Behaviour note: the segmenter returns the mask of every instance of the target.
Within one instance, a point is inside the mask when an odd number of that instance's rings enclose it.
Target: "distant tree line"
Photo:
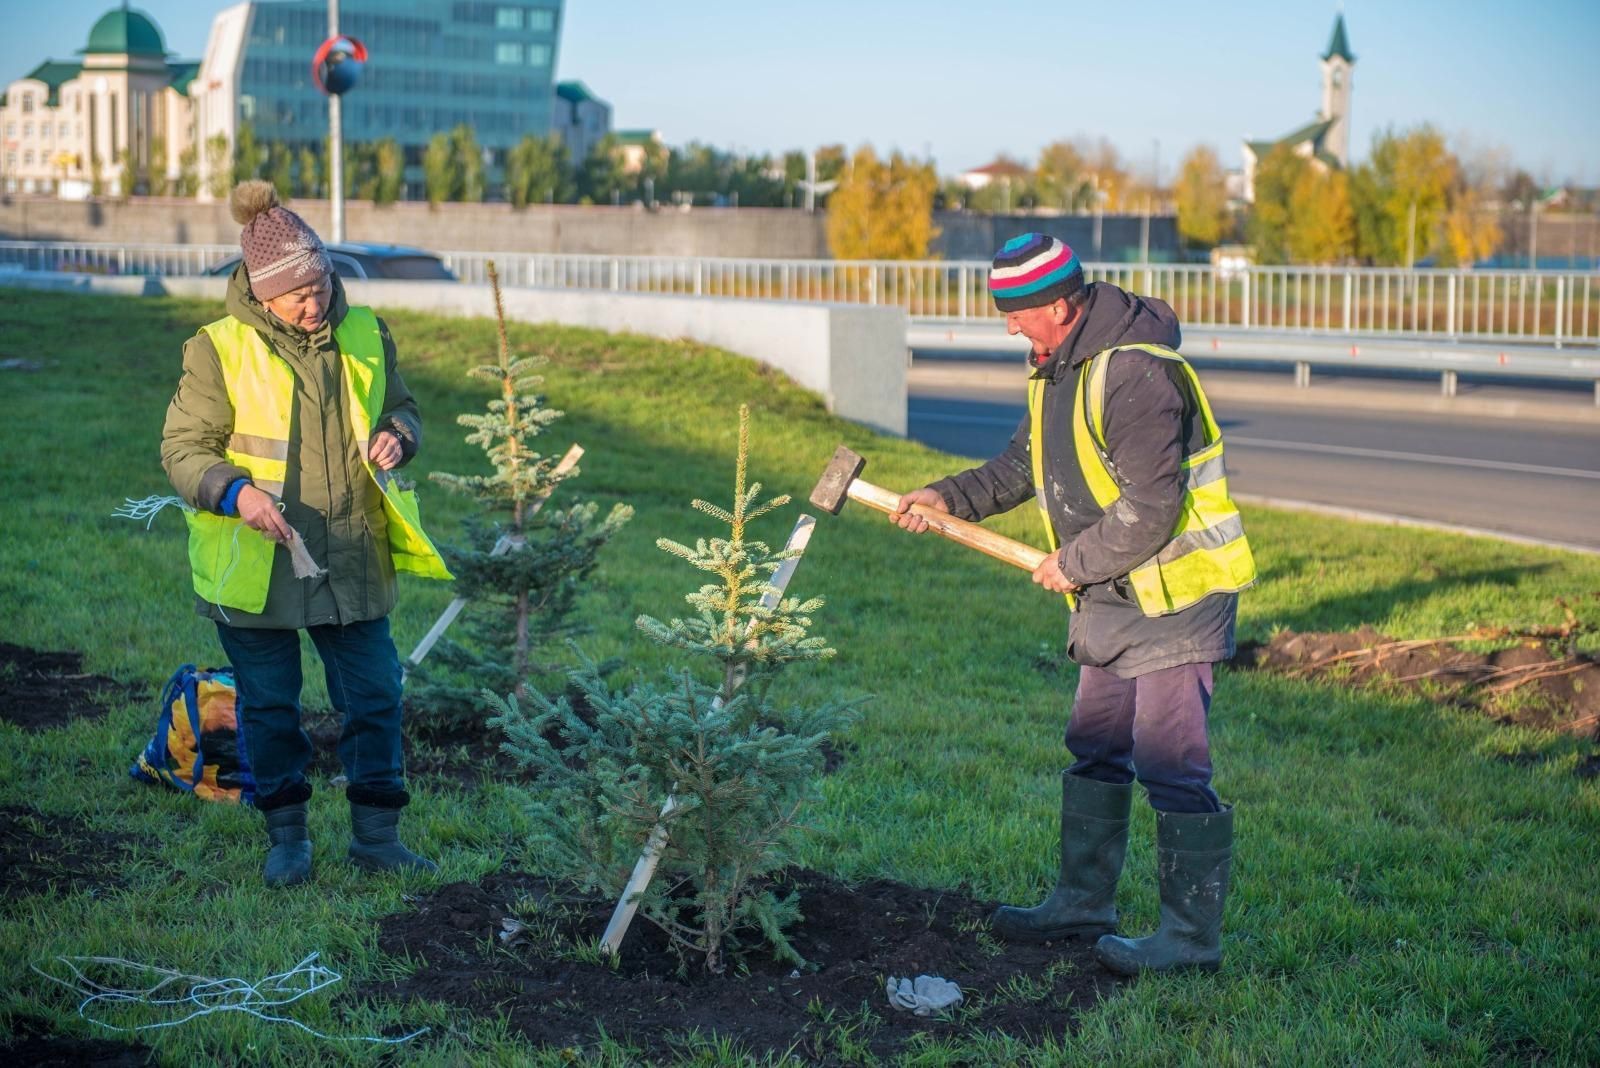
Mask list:
[[[428,203],[506,201],[519,208],[534,204],[710,204],[755,207],[790,207],[804,203],[805,153],[742,155],[695,142],[679,148],[651,142],[628,151],[614,133],[602,138],[583,159],[574,160],[558,135],[526,136],[501,155],[486,153],[469,125],[433,135],[421,155],[422,192]],[[233,142],[231,169],[216,157],[216,147],[207,146],[211,174],[225,173],[234,182],[257,177],[272,181],[283,196],[327,196],[326,150],[323,145],[262,144],[250,123],[241,123]],[[379,142],[345,144],[346,196],[388,204],[406,195],[404,152],[390,137]],[[816,153],[817,181],[834,181],[845,168],[848,156],[842,144],[822,148]],[[223,161],[229,149],[225,137],[218,139]]]
[[[1347,171],[1321,168],[1281,145],[1260,162],[1255,179],[1255,199],[1244,228],[1258,263],[1406,265],[1426,261],[1442,266],[1470,265],[1491,255],[1502,239],[1496,206],[1509,201],[1526,200],[1532,181],[1525,173],[1509,171],[1500,153],[1486,152],[1465,158],[1450,149],[1442,134],[1429,124],[1406,131],[1384,130],[1375,136],[1367,161]]]
[[[814,153],[819,206],[827,205],[829,246],[839,258],[920,258],[928,255],[936,209],[988,213],[1173,213],[1183,242],[1196,251],[1229,242],[1248,242],[1257,263],[1469,264],[1491,256],[1501,240],[1500,210],[1532,210],[1543,188],[1498,150],[1453,149],[1435,127],[1425,125],[1404,131],[1379,131],[1366,161],[1348,170],[1326,167],[1281,145],[1257,163],[1253,203],[1241,202],[1215,150],[1199,145],[1183,156],[1170,187],[1126,160],[1108,140],[1083,138],[1050,142],[1031,165],[1008,159],[981,189],[938,178],[933,163],[894,153],[881,160],[869,144],[850,154],[843,145],[829,145]],[[502,154],[485,153],[468,125],[434,135],[421,154],[421,191],[429,203],[503,201],[520,210],[532,204],[798,206],[805,201],[806,156],[802,152],[744,155],[695,142],[679,147],[653,142],[625,145],[613,133],[601,139],[585,157],[574,161],[559,136],[527,136]],[[325,152],[320,145],[263,144],[245,122],[231,145],[219,136],[203,145],[212,196],[225,195],[228,183],[265,177],[286,197],[321,197],[329,191]],[[407,196],[405,153],[394,139],[345,145],[346,196],[386,205]],[[121,191],[193,195],[199,190],[197,150],[184,152],[178,179],[124,166]],[[160,144],[152,144],[152,159],[165,158]]]

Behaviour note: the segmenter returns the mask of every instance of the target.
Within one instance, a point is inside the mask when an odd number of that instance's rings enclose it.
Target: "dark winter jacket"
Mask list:
[[[1094,283],[1079,320],[1062,344],[1032,368],[1047,384],[1043,394],[1044,475],[1050,520],[1064,549],[1060,565],[1068,578],[1083,587],[1069,630],[1069,653],[1076,662],[1129,677],[1187,663],[1218,661],[1232,657],[1237,594],[1214,594],[1188,609],[1165,617],[1146,617],[1135,604],[1124,577],[1165,545],[1178,519],[1183,499],[1182,458],[1204,445],[1200,411],[1184,373],[1175,363],[1133,349],[1114,354],[1107,376],[1104,406],[1104,437],[1122,496],[1106,511],[1097,504],[1077,461],[1071,421],[1078,374],[1084,361],[1115,345],[1146,343],[1177,349],[1181,330],[1172,309],[1159,299],[1135,296],[1107,283]],[[1007,511],[1034,498],[1029,418],[1024,418],[1005,451],[984,465],[933,483],[954,515],[972,520]]]
[[[387,616],[396,602],[397,586],[380,492],[358,455],[343,378],[343,362],[333,338],[333,327],[342,321],[349,307],[337,276],[328,315],[320,328],[310,333],[279,321],[251,294],[242,264],[229,281],[226,312],[257,331],[294,374],[288,470],[283,493],[283,518],[302,535],[312,558],[329,572],[318,579],[295,579],[287,551],[280,547],[274,554],[267,603],[259,614],[197,601],[198,613],[234,626],[285,629],[366,621]],[[222,450],[233,429],[233,412],[214,345],[203,330],[184,344],[182,377],[167,412],[161,448],[162,462],[176,491],[192,507],[218,513],[230,483],[249,472],[225,460]],[[402,443],[402,465],[414,456],[422,433],[417,406],[398,371],[394,341],[379,319],[385,359],[385,394],[378,428],[393,431]],[[260,537],[246,528],[241,537]]]

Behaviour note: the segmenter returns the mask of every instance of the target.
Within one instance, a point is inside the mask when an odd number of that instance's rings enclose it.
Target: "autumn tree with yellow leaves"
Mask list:
[[[1231,217],[1228,209],[1224,170],[1214,150],[1204,144],[1191,150],[1182,161],[1174,193],[1176,203],[1178,231],[1183,240],[1192,245],[1210,247],[1220,243],[1231,227]]]
[[[933,199],[938,180],[932,164],[914,161],[898,152],[881,161],[869,145],[857,150],[839,185],[828,200],[826,230],[831,252],[836,259],[926,259],[938,230],[932,222]]]
[[[1324,170],[1308,166],[1302,167],[1290,192],[1289,222],[1285,237],[1290,258],[1296,263],[1330,265],[1348,258],[1352,247],[1354,231],[1348,176],[1340,171]]]
[[[1430,261],[1449,266],[1469,265],[1490,255],[1500,240],[1499,224],[1486,206],[1502,169],[1492,157],[1466,164],[1453,152],[1438,129],[1426,124],[1401,133],[1388,128],[1377,135],[1367,161],[1349,172],[1334,170],[1294,153],[1288,146],[1278,146],[1261,161],[1256,173],[1256,196],[1247,227],[1258,262],[1325,264],[1351,260],[1385,267]]]

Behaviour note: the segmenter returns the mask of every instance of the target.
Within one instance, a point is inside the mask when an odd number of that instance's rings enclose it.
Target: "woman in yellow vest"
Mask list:
[[[353,831],[348,857],[367,870],[435,870],[435,866],[398,842],[398,816],[408,801],[401,758],[401,668],[386,618],[396,602],[396,571],[448,579],[444,563],[420,527],[414,494],[398,487],[389,474],[414,458],[422,431],[417,406],[397,369],[395,345],[386,325],[367,308],[349,306],[321,240],[300,217],[279,204],[270,184],[252,180],[234,189],[231,206],[241,232],[242,262],[229,281],[225,317],[205,327],[184,346],[182,376],[165,418],[162,463],[179,495],[191,506],[189,552],[198,613],[213,620],[236,679],[239,717],[270,843],[264,870],[267,885],[290,885],[310,878],[311,846],[307,831],[309,739],[300,726],[300,630],[308,632],[323,662],[330,696],[344,723],[337,750],[346,776]]]
[[[1102,283],[1086,286],[1080,261],[1063,242],[1035,232],[1009,241],[994,258],[988,285],[1010,333],[1030,340],[1029,413],[1000,457],[905,495],[892,521],[917,533],[927,522],[905,509],[917,502],[974,521],[1036,499],[1053,552],[1034,573],[1035,583],[1065,595],[1071,609],[1067,653],[1081,667],[1065,740],[1075,762],[1064,771],[1059,879],[1054,892],[1036,908],[1001,907],[990,921],[999,935],[1021,943],[1094,937],[1100,962],[1120,974],[1217,965],[1232,843],[1232,811],[1214,792],[1207,728],[1214,663],[1232,656],[1237,593],[1254,580],[1255,569],[1237,509],[1227,494],[1221,433],[1193,371],[1175,352],[1181,334],[1170,306]],[[1147,938],[1119,938],[1114,896],[1124,859],[1134,778],[1145,788],[1156,813],[1161,927]]]

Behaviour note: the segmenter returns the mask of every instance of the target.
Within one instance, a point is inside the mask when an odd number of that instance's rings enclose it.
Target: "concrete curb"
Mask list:
[[[1222,404],[1232,401],[1293,407],[1477,416],[1487,418],[1562,423],[1600,427],[1600,407],[1575,398],[1570,402],[1508,397],[1441,396],[1420,386],[1413,389],[1397,388],[1411,383],[1378,383],[1360,388],[1314,381],[1310,387],[1295,387],[1285,374],[1283,385],[1232,379],[1227,372],[1208,372],[1203,362],[1196,363],[1209,399]],[[911,385],[953,388],[970,387],[1015,389],[1021,399],[1026,373],[1021,361],[956,365],[938,359],[914,362],[910,375]]]
[[[1217,377],[1207,378],[1200,367],[1208,398],[1222,402],[1232,401],[1274,404],[1295,407],[1479,416],[1488,418],[1576,424],[1600,427],[1600,406],[1551,401],[1457,396],[1453,398],[1402,391],[1384,391],[1315,384],[1305,388],[1229,381]]]

